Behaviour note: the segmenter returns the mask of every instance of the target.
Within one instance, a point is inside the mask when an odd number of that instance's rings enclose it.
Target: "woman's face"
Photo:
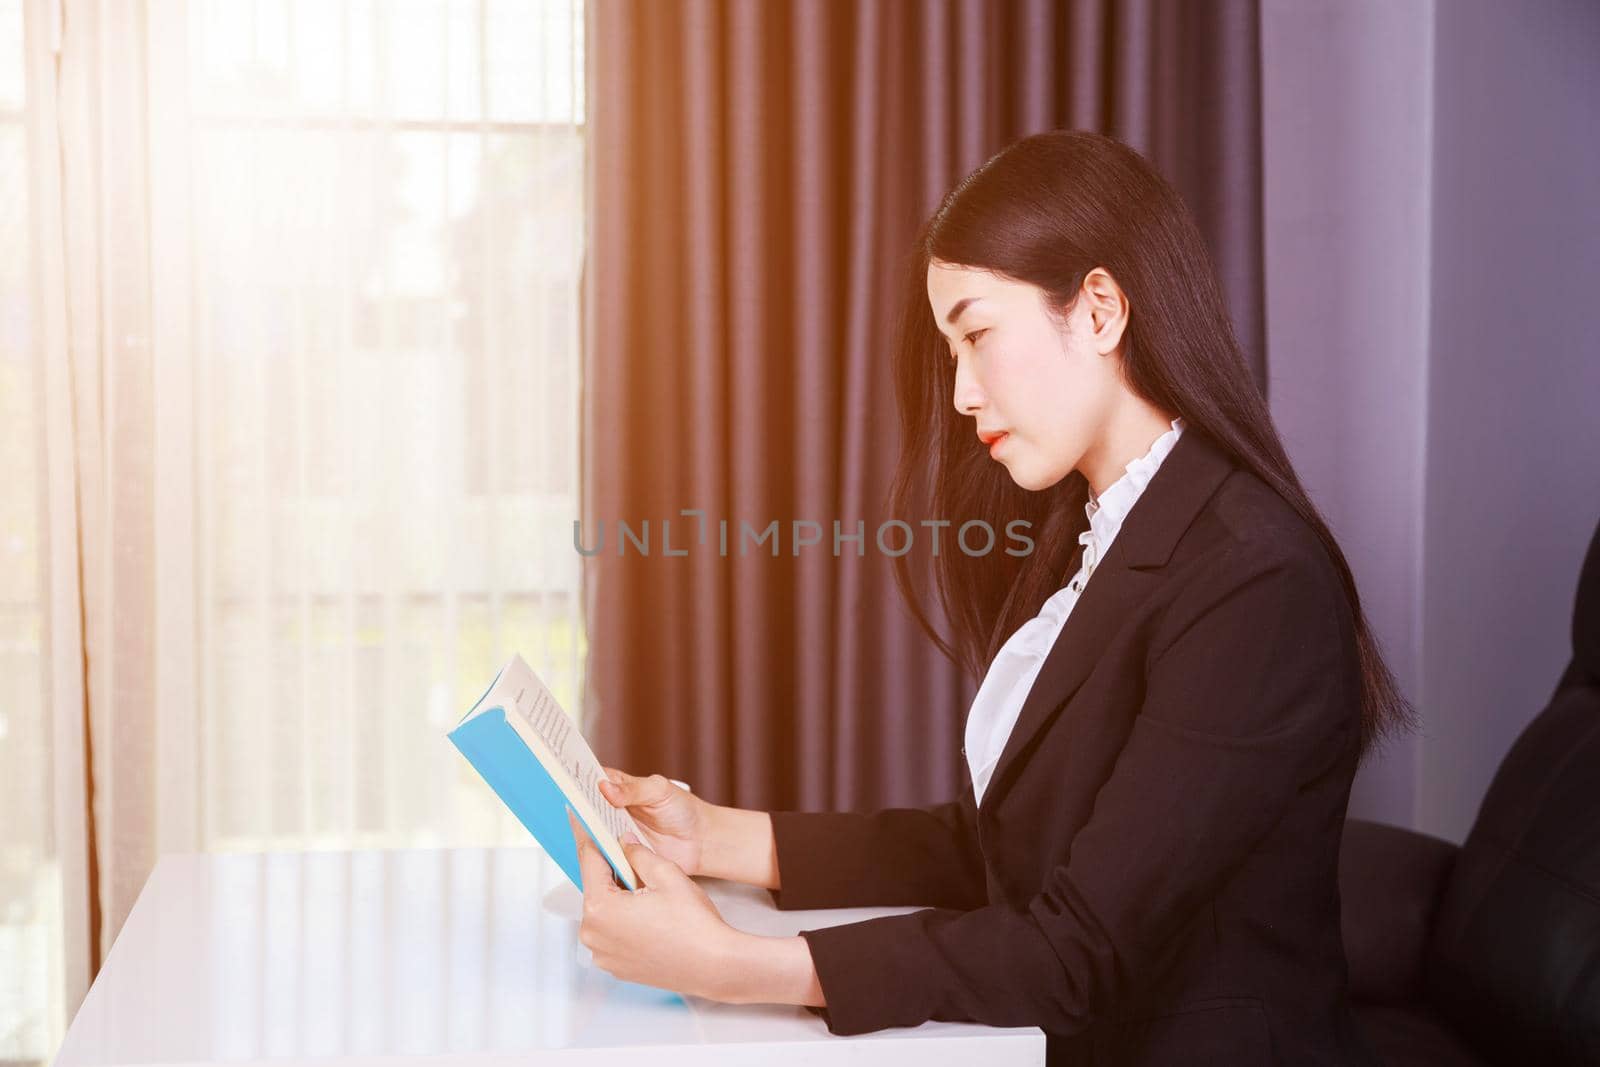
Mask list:
[[[1098,267],[1088,275],[1063,325],[1049,314],[1040,288],[987,271],[931,260],[927,275],[928,295],[935,319],[956,365],[953,403],[958,413],[973,417],[975,432],[1020,487],[1031,490],[1047,489],[1083,465],[1086,456],[1103,437],[1112,408],[1123,388],[1118,376],[1119,344],[1127,316],[1125,298],[1110,275]]]

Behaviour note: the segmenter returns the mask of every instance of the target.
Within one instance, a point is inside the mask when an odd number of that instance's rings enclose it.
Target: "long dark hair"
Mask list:
[[[1120,284],[1131,308],[1122,344],[1124,378],[1132,391],[1159,409],[1179,415],[1278,492],[1321,538],[1340,575],[1356,622],[1362,680],[1361,750],[1364,756],[1375,739],[1412,727],[1415,720],[1371,632],[1349,564],[1321,515],[1302,488],[1234,335],[1204,241],[1180,196],[1142,155],[1114,139],[1086,131],[1060,130],[1025,137],[998,153],[956,185],[922,227],[907,266],[903,308],[894,358],[902,449],[891,492],[891,514],[914,514],[925,503],[935,516],[954,519],[985,518],[994,525],[1025,518],[1036,547],[1024,557],[995,551],[977,558],[943,552],[932,563],[939,603],[952,631],[948,642],[930,622],[919,601],[907,554],[895,558],[896,581],[918,622],[945,654],[979,678],[1004,641],[1065,581],[1084,528],[1087,482],[1077,470],[1045,491],[1023,490],[976,443],[969,424],[951,406],[954,373],[927,299],[929,260],[983,269],[1039,287],[1054,314],[1070,308],[1089,270],[1101,266]]]

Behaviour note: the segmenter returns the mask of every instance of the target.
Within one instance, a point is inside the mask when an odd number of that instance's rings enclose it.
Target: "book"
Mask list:
[[[640,888],[640,881],[626,858],[620,838],[630,831],[648,848],[652,847],[627,811],[610,805],[597,788],[604,770],[571,718],[520,655],[513,655],[478,700],[448,734],[450,740],[581,892],[582,887],[576,844],[566,811],[573,811],[620,881],[629,890]]]

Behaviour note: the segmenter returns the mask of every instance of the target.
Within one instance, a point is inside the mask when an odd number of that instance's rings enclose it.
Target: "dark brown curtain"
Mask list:
[[[888,357],[903,266],[915,229],[953,183],[1013,139],[1063,126],[1108,132],[1146,153],[1183,192],[1211,245],[1239,334],[1264,386],[1257,2],[801,2],[797,0],[590,0],[588,29],[591,213],[585,298],[584,546],[586,575],[590,733],[605,763],[686,779],[710,801],[764,809],[867,808],[951,799],[963,783],[960,751],[965,713],[977,685],[935,651],[904,608],[874,534],[884,520],[941,518],[887,515],[885,498],[898,447]],[[743,539],[741,523],[757,534],[777,520],[781,551]],[[833,540],[835,520],[844,536],[865,525],[865,544]],[[793,521],[803,537],[821,540],[794,553]]]

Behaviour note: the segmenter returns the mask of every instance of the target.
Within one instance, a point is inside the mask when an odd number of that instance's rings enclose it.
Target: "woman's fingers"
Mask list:
[[[623,784],[629,778],[625,773],[614,768],[602,766],[602,771],[605,776],[599,783],[599,787],[603,795],[615,806],[625,806],[626,793]]]
[[[628,798],[628,789],[626,784],[629,776],[617,770],[602,767],[607,777],[600,780],[599,787],[603,796],[615,807],[624,808],[631,802]]]
[[[567,815],[573,831],[576,845],[583,891],[586,898],[597,891],[614,888],[614,881],[610,865],[590,839],[582,824],[569,809]]]
[[[672,860],[660,855],[635,839],[624,841],[623,845],[625,856],[645,887],[659,887],[664,883],[674,879],[681,880],[687,879],[685,874]]]
[[[615,806],[630,806],[651,803],[665,799],[672,794],[673,784],[662,775],[654,774],[647,777],[637,777],[613,768],[603,766],[602,770],[609,778],[601,783],[601,790]]]

